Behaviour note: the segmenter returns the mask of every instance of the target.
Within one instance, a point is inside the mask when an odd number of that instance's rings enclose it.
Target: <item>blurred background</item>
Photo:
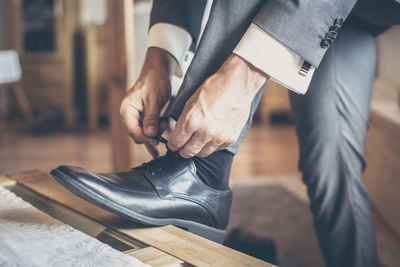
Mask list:
[[[79,165],[96,172],[107,172],[128,169],[151,159],[143,147],[130,141],[119,121],[119,104],[127,89],[132,86],[140,71],[146,51],[146,37],[151,7],[151,0],[122,1],[123,6],[111,0],[0,0],[0,175],[33,170],[47,172],[61,164]],[[308,210],[308,198],[297,169],[298,153],[297,140],[291,114],[287,91],[278,85],[270,82],[259,106],[254,123],[235,160],[231,175],[232,186],[236,192],[229,229],[242,229],[245,237],[250,235],[252,239],[271,240],[274,245],[270,257],[283,266],[323,266],[314,233],[311,216]],[[374,217],[378,235],[379,253],[382,266],[400,266],[400,114],[400,26],[395,26],[377,38],[378,59],[366,154],[368,165],[364,180],[371,197]],[[242,205],[247,205],[253,213],[244,215],[240,213]],[[174,78],[173,83],[174,92],[178,89],[181,80]],[[192,55],[188,52],[188,65]],[[248,199],[256,199],[253,204]]]

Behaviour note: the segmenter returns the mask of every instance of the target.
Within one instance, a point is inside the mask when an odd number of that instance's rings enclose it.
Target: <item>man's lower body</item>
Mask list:
[[[375,71],[376,57],[375,42],[371,34],[360,25],[349,21],[343,28],[335,41],[331,46],[320,65],[316,70],[307,93],[302,95],[291,92],[290,97],[292,112],[295,120],[300,148],[300,156],[299,167],[303,175],[303,181],[307,186],[316,230],[321,249],[328,266],[378,266],[375,233],[371,215],[369,197],[362,182],[362,174],[366,165],[364,158],[365,143],[368,126],[369,109]],[[251,124],[252,118],[265,88],[261,88],[253,101],[250,117],[237,142],[226,150],[235,155]],[[220,180],[204,178],[205,183],[214,188],[223,189],[227,188],[229,183],[229,176],[221,176]],[[215,154],[222,152],[215,152],[213,161],[219,157]]]
[[[300,158],[299,167],[303,175],[303,180],[307,187],[316,230],[322,252],[329,266],[378,266],[377,257],[375,235],[371,214],[369,198],[362,181],[362,174],[366,165],[364,158],[365,142],[368,125],[369,110],[375,70],[375,44],[371,35],[359,28],[351,27],[344,28],[316,71],[308,92],[305,96],[290,94],[292,109],[296,123],[300,149]]]
[[[369,109],[375,71],[375,42],[371,34],[360,26],[351,24],[344,26],[338,37],[327,52],[319,67],[315,72],[308,91],[304,96],[291,92],[290,98],[293,115],[295,120],[300,148],[300,156],[299,167],[308,190],[315,227],[321,249],[328,266],[378,266],[376,247],[375,233],[371,215],[369,197],[362,182],[362,174],[366,165],[364,158],[365,143],[368,126]],[[232,153],[236,153],[246,131],[244,130],[239,141],[229,148]],[[258,104],[259,98],[253,101]]]

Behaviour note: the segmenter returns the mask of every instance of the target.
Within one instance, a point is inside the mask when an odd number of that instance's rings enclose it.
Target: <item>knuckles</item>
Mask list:
[[[212,153],[216,151],[217,147],[209,147],[207,148],[206,148],[201,151],[197,154],[197,156],[202,157],[206,157],[210,155]]]
[[[200,153],[196,155],[199,157],[206,157],[210,155],[212,153],[204,152],[200,152]]]
[[[183,129],[186,133],[190,133],[194,132],[199,129],[201,125],[200,120],[197,115],[192,115],[190,116],[189,116],[184,125]]]
[[[144,121],[148,122],[146,123],[151,123],[158,122],[159,120],[159,116],[156,114],[145,114]]]
[[[170,150],[175,151],[178,149],[178,144],[174,139],[170,139],[169,138],[168,143],[167,145]]]
[[[191,158],[195,156],[196,156],[196,154],[192,152],[190,152],[180,151],[179,153],[182,157],[187,158]]]
[[[224,143],[228,146],[229,146],[235,143],[236,139],[235,141],[235,138],[232,137],[228,137]]]

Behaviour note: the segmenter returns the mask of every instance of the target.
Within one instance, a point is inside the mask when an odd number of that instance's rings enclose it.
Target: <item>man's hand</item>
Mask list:
[[[186,158],[197,156],[204,157],[209,155],[215,151],[224,149],[228,147],[236,141],[249,116],[252,101],[257,92],[269,77],[238,56],[232,54],[218,71],[204,82],[201,87],[197,90],[187,102],[178,120],[174,130],[169,137],[168,146],[172,151],[179,151],[180,155]]]
[[[156,145],[159,143],[152,138],[163,132],[167,127],[167,122],[160,123],[160,112],[171,96],[171,88],[170,79],[176,66],[176,60],[162,49],[156,48],[149,48],[147,52],[145,62],[143,66],[141,74],[135,85],[128,92],[120,107],[120,113],[123,121],[128,133],[136,143],[144,143],[150,154],[156,159],[159,155]],[[140,121],[143,116],[143,122]]]

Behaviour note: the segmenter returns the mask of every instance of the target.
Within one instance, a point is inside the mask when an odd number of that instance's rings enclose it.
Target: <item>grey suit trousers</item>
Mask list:
[[[316,230],[319,242],[323,255],[328,266],[359,266],[365,267],[378,265],[376,247],[375,234],[371,216],[369,198],[362,181],[362,173],[366,166],[364,158],[365,141],[368,124],[369,109],[375,69],[375,43],[371,34],[360,26],[347,23],[344,27],[316,70],[306,95],[290,94],[291,105],[296,124],[298,137],[300,145],[300,158],[299,167],[303,175],[303,181],[307,185]],[[227,149],[233,153],[236,153],[251,124],[251,120],[265,87],[262,87],[253,101],[248,121],[236,143]],[[185,104],[179,103],[180,107]]]
[[[375,70],[375,41],[369,33],[358,27],[349,26],[343,29],[338,38],[327,52],[319,67],[316,71],[307,94],[303,96],[291,92],[290,96],[293,114],[295,118],[300,146],[300,158],[299,167],[303,175],[303,181],[307,185],[316,231],[323,254],[328,266],[378,266],[376,247],[375,234],[371,216],[369,198],[362,181],[362,174],[366,166],[364,158],[365,142],[368,125],[369,110]]]
[[[293,115],[295,119],[300,148],[300,156],[299,167],[303,175],[303,181],[307,186],[316,230],[322,252],[328,266],[378,266],[376,247],[375,234],[371,216],[369,198],[362,181],[362,174],[366,165],[364,158],[365,142],[368,125],[369,110],[375,70],[375,42],[371,34],[360,26],[352,25],[345,25],[337,39],[327,52],[320,65],[316,70],[307,93],[303,95],[290,92],[290,97]],[[235,154],[251,123],[251,113],[249,120],[238,141],[228,149]],[[253,114],[262,94],[263,87],[253,101],[252,110]]]
[[[365,141],[368,123],[369,107],[375,68],[375,45],[373,37],[363,25],[346,21],[336,39],[326,53],[315,72],[306,96],[292,93],[290,97],[300,145],[300,160],[299,167],[303,174],[303,181],[307,185],[317,234],[322,252],[328,267],[338,266],[343,267],[358,266],[362,267],[377,266],[376,244],[369,203],[369,198],[362,181],[362,173],[365,167],[364,155]],[[208,23],[175,101],[167,108],[166,115],[177,119],[187,100],[208,77],[216,72],[230,54],[263,5],[265,1],[221,1],[214,2]],[[238,140],[228,150],[235,155],[251,124],[251,120],[262,94],[263,87],[253,101],[249,119]]]

